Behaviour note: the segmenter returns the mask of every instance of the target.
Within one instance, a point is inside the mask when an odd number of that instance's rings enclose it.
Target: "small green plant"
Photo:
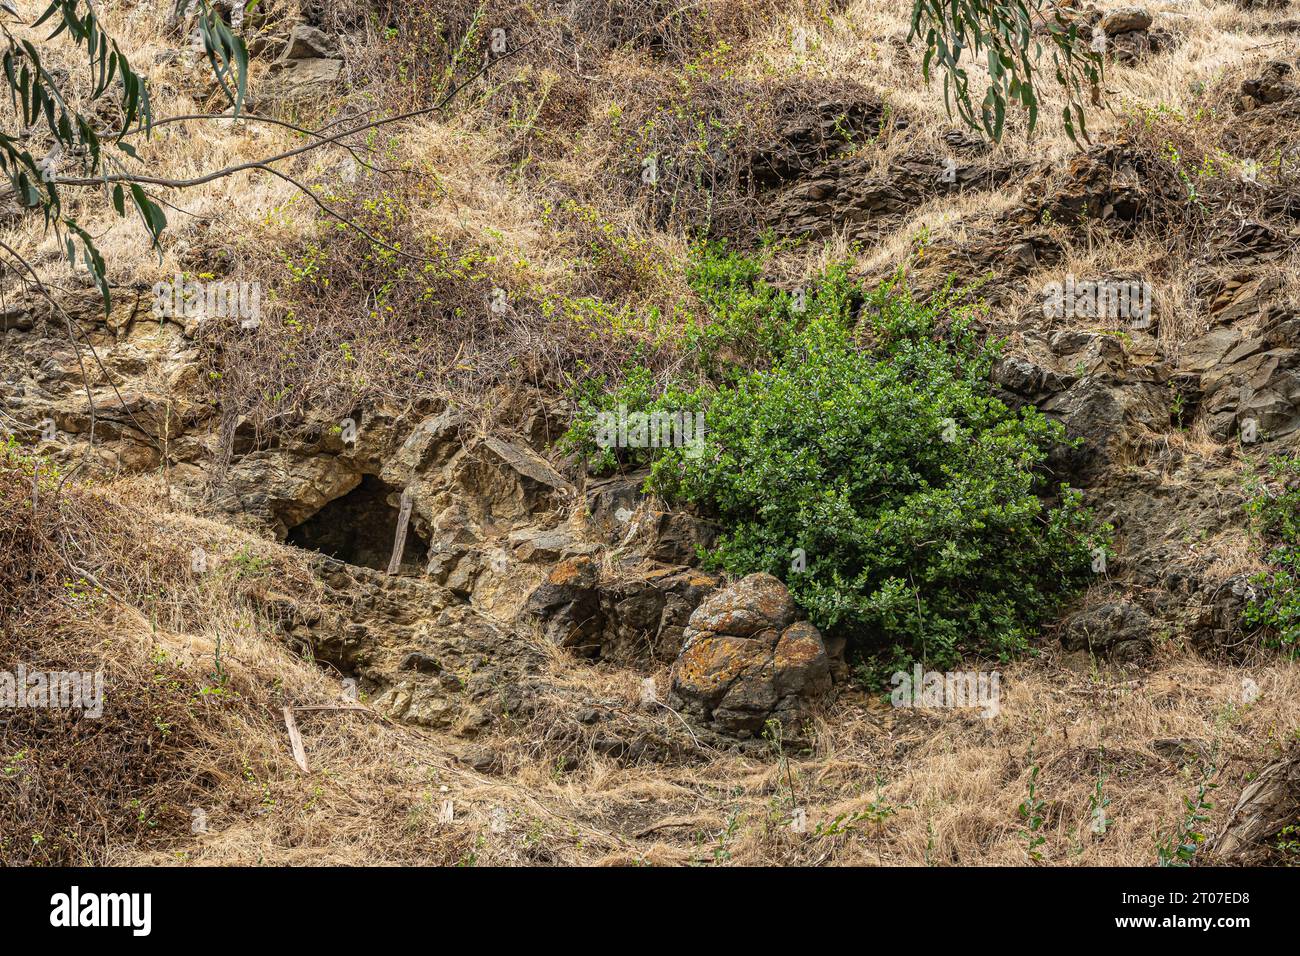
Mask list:
[[[1278,834],[1275,843],[1275,848],[1283,858],[1285,865],[1290,866],[1300,865],[1300,825],[1286,825]]]
[[[1184,796],[1184,814],[1172,832],[1157,835],[1157,865],[1163,867],[1182,867],[1190,865],[1206,838],[1201,826],[1210,819],[1208,811],[1213,810],[1213,804],[1206,799],[1208,792],[1218,786],[1207,781],[1214,768],[1208,767],[1202,777],[1195,797]]]
[[[1184,416],[1186,412],[1186,397],[1184,391],[1172,380],[1169,384],[1170,396],[1170,420],[1177,424],[1179,428],[1184,428]]]
[[[259,577],[269,570],[271,563],[270,558],[260,557],[243,547],[228,562],[234,577]]]
[[[731,860],[731,852],[730,848],[740,827],[743,817],[739,808],[734,808],[728,817],[726,825],[717,835],[713,855],[714,864],[722,864]]]
[[[1105,772],[1099,772],[1093,790],[1089,798],[1089,813],[1090,827],[1093,834],[1099,838],[1105,835],[1110,825],[1110,821],[1106,815],[1106,809],[1110,804],[1110,799],[1104,793]]]
[[[1026,799],[1019,804],[1017,811],[1024,825],[1022,833],[1025,844],[1026,858],[1032,862],[1040,862],[1043,858],[1040,848],[1047,840],[1042,831],[1045,821],[1044,812],[1047,804],[1038,795],[1038,779],[1040,768],[1034,761],[1032,743],[1029,752],[1030,770]]]
[[[4,776],[9,777],[15,776],[20,770],[22,762],[27,758],[28,754],[27,749],[22,749],[11,755],[5,759],[5,765],[2,772]]]
[[[884,823],[897,812],[897,808],[884,800],[882,791],[883,779],[878,775],[876,779],[876,795],[865,811],[861,811],[861,818],[867,820],[875,825],[877,839],[882,835]]]
[[[785,781],[784,794],[780,789],[773,795],[771,818],[779,818],[783,821],[798,810],[798,802],[794,778],[789,759],[785,751],[782,722],[773,716],[766,721],[762,735],[768,743],[772,753],[779,763],[781,773]]]

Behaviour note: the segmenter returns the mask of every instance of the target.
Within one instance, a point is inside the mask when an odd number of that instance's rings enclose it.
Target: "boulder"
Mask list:
[[[1101,29],[1110,37],[1135,31],[1144,31],[1150,28],[1153,21],[1152,15],[1145,9],[1138,7],[1123,7],[1105,13],[1101,19],[1100,24]]]
[[[282,102],[304,102],[318,100],[341,80],[344,65],[342,59],[294,59],[276,62],[282,68],[266,78],[260,91],[267,100]]]
[[[279,61],[318,59],[334,59],[339,56],[335,40],[316,27],[305,24],[297,24],[292,29],[287,44],[279,57]]]
[[[1122,662],[1140,660],[1149,652],[1152,642],[1153,621],[1144,610],[1126,601],[1116,601],[1086,608],[1068,618],[1061,628],[1061,642],[1069,650],[1085,650]]]
[[[1277,103],[1295,96],[1300,92],[1300,86],[1297,85],[1293,66],[1285,61],[1277,60],[1269,62],[1259,76],[1243,81],[1241,89],[1248,105],[1261,105]]]
[[[798,742],[806,735],[811,708],[832,690],[832,661],[819,631],[809,622],[796,619],[797,609],[785,585],[768,573],[752,574],[710,595],[691,615],[686,629],[684,646],[672,669],[670,704],[714,731],[742,740],[760,736],[769,720],[779,720],[784,740]]]

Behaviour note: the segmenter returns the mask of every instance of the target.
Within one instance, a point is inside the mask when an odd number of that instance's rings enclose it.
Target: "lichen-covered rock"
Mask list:
[[[832,688],[832,661],[819,631],[809,622],[796,620],[797,609],[786,587],[772,575],[761,573],[749,576],[711,595],[693,612],[685,632],[685,644],[673,668],[670,703],[708,728],[742,740],[759,736],[770,719],[780,721],[785,740],[798,741],[806,732],[810,709]]]
[[[583,656],[598,656],[600,647],[599,636],[603,623],[601,615],[598,568],[589,556],[581,555],[558,562],[543,582],[529,597],[525,610],[527,614],[540,620],[545,638],[552,643],[570,649]]]

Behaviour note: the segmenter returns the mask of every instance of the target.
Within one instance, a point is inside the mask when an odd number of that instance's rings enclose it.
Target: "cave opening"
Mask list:
[[[317,551],[350,564],[387,571],[394,546],[400,510],[389,502],[389,495],[397,497],[400,491],[372,475],[365,475],[359,485],[351,491],[327,504],[311,517],[288,531],[287,543],[303,548]],[[412,520],[409,525],[400,567],[400,573],[421,573],[427,561],[427,543],[420,534],[416,521]]]

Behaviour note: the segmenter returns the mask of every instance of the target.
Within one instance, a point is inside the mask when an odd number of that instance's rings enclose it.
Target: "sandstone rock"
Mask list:
[[[683,510],[672,508],[653,496],[648,496],[641,490],[646,476],[645,471],[589,484],[586,490],[586,516],[589,531],[620,550],[630,550],[666,565],[695,565],[699,550],[709,548],[717,537],[715,529],[697,516]]]
[[[410,474],[445,466],[457,449],[463,447],[460,440],[461,430],[467,423],[465,415],[457,410],[449,408],[437,415],[422,420],[411,432],[397,452],[397,458]]]
[[[215,505],[219,510],[259,522],[273,530],[282,541],[290,529],[304,522],[326,505],[349,492],[361,483],[362,476],[349,462],[334,455],[299,456],[269,450],[254,452],[243,457],[229,469],[226,482],[215,491]]]
[[[1151,14],[1145,9],[1138,7],[1124,7],[1106,12],[1100,20],[1100,28],[1109,36],[1131,32],[1147,30],[1151,25],[1153,21]]]
[[[316,657],[357,678],[375,708],[387,716],[423,726],[450,729],[463,736],[475,736],[504,713],[518,713],[544,663],[544,656],[526,640],[463,603],[446,589],[419,578],[395,576],[322,558],[318,563],[320,577],[333,593],[346,600],[346,620],[331,617],[294,623],[287,636],[311,646]]]
[[[770,574],[753,574],[731,587],[718,591],[703,602],[691,616],[690,627],[697,632],[706,631],[749,639],[763,630],[782,630],[795,620],[796,608],[793,600],[784,584]]]
[[[504,462],[521,475],[553,489],[568,492],[573,492],[573,486],[556,472],[545,460],[528,448],[493,437],[488,437],[484,442],[485,446],[498,456]]]
[[[713,594],[693,612],[685,633],[685,644],[673,668],[670,703],[711,729],[742,740],[760,736],[768,720],[779,719],[787,740],[796,740],[806,732],[810,708],[832,689],[831,661],[819,631],[806,621],[795,621],[796,608],[785,586],[770,574],[753,574]]]

